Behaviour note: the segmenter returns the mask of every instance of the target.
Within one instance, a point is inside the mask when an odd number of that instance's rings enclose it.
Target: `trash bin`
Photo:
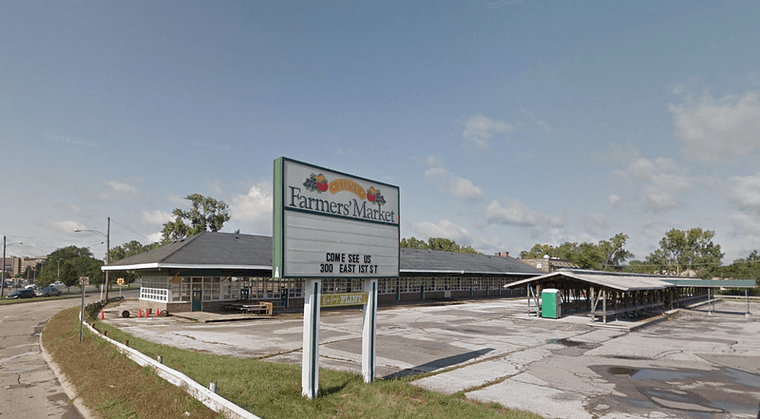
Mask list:
[[[561,309],[560,292],[558,289],[549,288],[542,290],[542,318],[561,318]]]

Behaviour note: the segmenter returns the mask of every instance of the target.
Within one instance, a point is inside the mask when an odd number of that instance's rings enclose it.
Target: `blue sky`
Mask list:
[[[187,206],[183,197],[196,192],[228,202],[232,218],[223,231],[271,235],[272,162],[280,155],[400,186],[402,237],[448,237],[487,253],[507,250],[514,256],[538,243],[595,242],[622,232],[629,236],[628,248],[642,261],[670,228],[714,230],[728,263],[760,247],[760,29],[760,2],[644,1],[633,2],[501,0],[456,2],[153,2],[8,1],[0,3],[0,144],[3,172],[0,233],[25,244],[7,248],[12,255],[41,255],[67,245],[89,246],[98,257],[106,251],[99,235],[73,232],[75,228],[105,231],[107,217],[112,217],[112,246],[132,240],[153,241],[174,208]]]

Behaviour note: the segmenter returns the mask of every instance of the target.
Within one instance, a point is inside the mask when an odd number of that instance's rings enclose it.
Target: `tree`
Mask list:
[[[102,282],[103,274],[100,268],[103,264],[103,261],[94,258],[90,250],[85,247],[67,246],[69,247],[59,248],[48,255],[46,261],[43,265],[39,276],[41,284],[48,284],[59,279],[68,287],[78,285],[80,277],[90,277],[90,284],[98,284]]]
[[[666,272],[680,275],[684,270],[692,269],[701,276],[707,274],[711,268],[715,269],[719,266],[723,255],[720,245],[713,243],[714,231],[706,230],[697,227],[687,231],[675,229],[668,231],[660,241],[660,248],[651,253],[646,259],[648,264],[654,265],[659,272]]]
[[[426,241],[419,240],[412,236],[409,240],[402,238],[400,245],[401,248],[422,249],[428,249]]]
[[[409,240],[405,239],[401,239],[400,246],[401,248],[424,249],[464,253],[475,254],[484,254],[476,250],[471,246],[465,246],[459,245],[453,240],[445,238],[429,238],[427,242],[411,237]]]
[[[599,241],[599,249],[604,257],[604,261],[601,269],[614,268],[620,269],[625,261],[630,258],[635,257],[632,253],[624,249],[628,236],[622,233],[618,233],[608,241],[606,240]]]
[[[110,249],[110,260],[113,262],[142,253],[146,252],[160,246],[158,242],[147,245],[144,245],[138,241],[134,240],[112,248]],[[133,283],[139,276],[139,274],[130,271],[121,273],[120,277],[124,278],[125,283]]]
[[[225,202],[197,194],[191,194],[184,198],[191,201],[191,209],[187,211],[177,208],[172,211],[175,220],[167,222],[163,226],[161,243],[166,243],[183,239],[190,236],[206,231],[216,232],[220,230],[225,222],[229,221],[230,217],[228,212],[229,206]]]
[[[748,279],[755,280],[760,287],[760,254],[758,250],[754,250],[745,258],[740,258],[734,261],[731,265],[719,267],[715,273],[718,276],[723,278],[744,279]],[[757,288],[749,290],[752,295],[760,295],[760,289]],[[742,295],[744,291],[740,290]]]
[[[568,261],[584,269],[603,270],[618,270],[622,269],[622,265],[627,258],[634,257],[632,253],[624,249],[628,236],[622,233],[618,233],[609,240],[601,240],[597,244],[585,242],[584,243],[566,242],[556,247],[546,244],[536,244],[528,251],[522,251],[519,256],[523,259],[532,259],[541,258],[545,255],[556,258]]]
[[[542,244],[536,243],[530,250],[526,251],[520,251],[520,259],[536,259],[541,258],[545,255],[553,256],[554,248],[550,245],[546,244]]]

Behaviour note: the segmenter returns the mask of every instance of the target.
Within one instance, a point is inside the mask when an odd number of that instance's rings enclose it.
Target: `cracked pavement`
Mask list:
[[[760,315],[744,316],[744,303],[720,303],[716,312],[708,313],[705,307],[683,312],[672,319],[629,331],[633,324],[622,321],[591,325],[587,317],[569,316],[559,319],[527,318],[524,300],[480,300],[471,302],[417,306],[381,307],[378,314],[377,377],[431,372],[435,374],[412,381],[415,385],[445,393],[463,392],[469,398],[483,402],[496,402],[507,407],[530,411],[548,418],[757,418],[760,395]],[[123,319],[112,316],[108,322],[144,339],[175,346],[240,357],[260,357],[270,361],[297,364],[301,363],[302,319],[290,317],[224,323],[202,324],[174,318]],[[358,309],[345,310],[323,310],[320,325],[320,367],[360,373],[362,316]],[[752,311],[757,312],[760,307],[753,303]]]

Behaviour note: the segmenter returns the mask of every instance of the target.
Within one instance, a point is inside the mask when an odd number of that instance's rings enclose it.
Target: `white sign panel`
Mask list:
[[[363,277],[397,277],[399,265],[399,191],[398,187],[282,158],[275,161],[275,245],[273,262],[275,269],[283,277]],[[278,239],[278,228],[283,230]]]

